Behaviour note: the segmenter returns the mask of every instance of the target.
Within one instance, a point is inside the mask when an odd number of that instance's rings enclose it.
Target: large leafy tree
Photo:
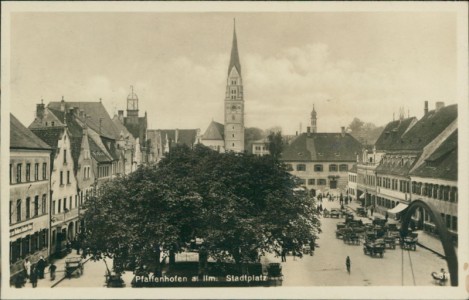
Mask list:
[[[283,153],[284,144],[282,136],[281,131],[276,131],[278,132],[271,132],[268,136],[268,148],[270,153],[275,159],[279,159],[281,155],[282,151]]]
[[[123,261],[128,257],[136,257],[144,261],[154,260],[160,263],[160,259],[178,250],[180,245],[195,237],[202,237],[209,254],[213,257],[221,260],[232,259],[239,263],[246,260],[252,260],[264,252],[279,252],[282,246],[299,250],[303,245],[316,238],[316,234],[321,230],[314,202],[305,192],[299,189],[295,178],[289,174],[278,160],[271,156],[259,157],[251,155],[231,153],[220,154],[202,146],[197,146],[193,149],[177,146],[156,166],[141,168],[129,176],[112,181],[101,190],[100,196],[89,201],[86,214],[88,231],[85,240],[95,256],[118,258]]]

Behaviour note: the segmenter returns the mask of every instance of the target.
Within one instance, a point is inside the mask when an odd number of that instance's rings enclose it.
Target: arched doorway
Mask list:
[[[421,200],[413,200],[409,206],[406,213],[402,216],[401,235],[406,237],[409,227],[411,220],[412,222],[412,217],[417,210],[419,210],[419,213],[423,219],[423,213],[420,213],[424,210],[429,213],[436,227],[444,250],[445,258],[447,262],[448,268],[450,274],[451,286],[458,286],[458,262],[456,252],[450,235],[444,222],[441,217],[440,213],[429,203],[427,203]]]

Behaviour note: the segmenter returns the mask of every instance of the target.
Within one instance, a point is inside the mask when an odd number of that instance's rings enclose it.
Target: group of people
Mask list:
[[[29,279],[30,283],[31,283],[33,288],[37,287],[38,279],[44,279],[45,269],[47,265],[46,261],[42,255],[36,264],[32,264],[29,258],[25,258],[23,265],[23,272],[16,277],[15,286],[19,288],[24,286],[25,282]],[[51,280],[55,280],[55,275],[56,267],[52,262],[49,267],[50,277],[51,275]]]

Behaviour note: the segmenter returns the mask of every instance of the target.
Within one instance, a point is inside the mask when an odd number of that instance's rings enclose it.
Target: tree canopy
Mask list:
[[[315,238],[320,229],[320,225],[314,201],[306,192],[298,188],[298,181],[272,156],[259,157],[252,155],[233,153],[218,153],[198,144],[193,150],[183,145],[172,148],[170,154],[156,165],[142,167],[132,174],[110,181],[100,191],[100,196],[87,200],[85,217],[87,230],[84,239],[85,247],[89,247],[92,255],[98,258],[111,257],[124,261],[130,258],[160,263],[160,258],[179,249],[195,237],[203,238],[205,247],[213,258],[224,260],[232,259],[237,262],[256,259],[257,255],[267,252],[280,252],[282,246],[297,250]]]

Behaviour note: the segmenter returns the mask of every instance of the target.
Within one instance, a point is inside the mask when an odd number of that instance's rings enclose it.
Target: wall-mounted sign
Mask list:
[[[31,223],[24,225],[10,230],[10,237],[20,234],[24,232],[31,231],[33,230],[33,224]]]

